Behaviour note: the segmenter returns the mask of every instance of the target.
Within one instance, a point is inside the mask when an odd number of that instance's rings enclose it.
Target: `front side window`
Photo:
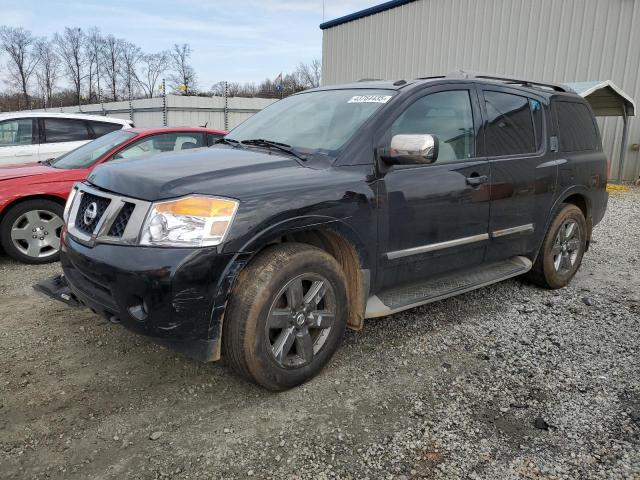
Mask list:
[[[305,154],[322,153],[334,156],[366,121],[396,94],[394,90],[364,89],[345,89],[316,91],[294,95],[274,103],[248,119],[228,134],[226,138],[239,141],[261,139],[282,143],[293,147]]]
[[[534,153],[538,150],[533,122],[532,104],[528,98],[518,95],[493,91],[485,91],[484,96],[487,114],[487,123],[485,133],[487,156],[498,156]]]
[[[86,123],[82,120],[57,118],[44,118],[44,129],[45,143],[71,142],[78,141],[85,141],[90,139]]]
[[[8,120],[0,122],[0,146],[8,146],[29,145],[33,144],[33,123],[31,118],[22,118],[18,119]]]
[[[439,145],[437,163],[469,159],[475,156],[474,125],[469,90],[454,90],[434,93],[420,98],[405,110],[393,123],[391,129],[391,135],[406,134],[429,134],[437,137]]]
[[[207,146],[204,133],[196,133],[180,132],[178,133],[167,133],[154,135],[141,140],[132,145],[128,146],[116,154],[114,158],[118,159],[127,158],[134,158],[164,152],[184,150],[203,147]]]

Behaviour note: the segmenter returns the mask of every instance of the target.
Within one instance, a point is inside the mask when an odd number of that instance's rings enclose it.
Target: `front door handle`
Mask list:
[[[466,183],[469,185],[474,186],[478,186],[487,182],[488,180],[488,176],[486,175],[479,176],[477,175],[473,175],[471,176],[466,178]]]

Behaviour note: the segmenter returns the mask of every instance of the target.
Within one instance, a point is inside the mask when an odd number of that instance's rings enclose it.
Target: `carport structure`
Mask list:
[[[566,83],[564,84],[570,88],[589,102],[593,110],[596,117],[622,117],[623,121],[622,137],[619,158],[618,176],[615,180],[620,181],[624,166],[624,159],[628,146],[628,137],[630,117],[635,115],[635,102],[630,96],[617,86],[610,80],[603,81],[589,81]]]

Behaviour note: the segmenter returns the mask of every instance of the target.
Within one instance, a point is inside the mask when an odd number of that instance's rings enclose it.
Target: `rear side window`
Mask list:
[[[540,103],[536,101],[531,101],[526,97],[502,92],[490,91],[485,91],[484,96],[487,114],[487,126],[485,132],[485,143],[488,156],[498,156],[533,153],[538,150],[538,143],[534,127],[533,105],[537,105],[538,113],[538,123],[542,126]]]
[[[23,118],[21,119],[8,120],[0,122],[0,146],[33,145],[33,123],[31,118]]]
[[[90,138],[86,123],[82,120],[69,119],[45,118],[44,121],[44,134],[46,143],[68,142],[89,140]]]
[[[89,124],[95,135],[95,139],[113,131],[119,130],[123,128],[123,126],[119,124],[115,123],[102,122],[96,121],[90,121]]]
[[[559,139],[560,151],[565,152],[593,150],[598,149],[599,142],[595,124],[591,115],[585,104],[573,102],[555,101],[554,107],[559,129]]]

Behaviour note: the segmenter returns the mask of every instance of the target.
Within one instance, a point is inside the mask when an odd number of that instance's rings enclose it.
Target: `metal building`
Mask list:
[[[494,73],[521,78],[559,83],[610,80],[620,87],[637,102],[640,98],[640,0],[394,0],[323,24],[323,67],[322,76],[324,84],[334,84],[367,78],[406,79],[443,74],[460,69]],[[599,120],[605,151],[612,160],[612,178],[637,179],[640,175],[640,121],[631,119],[623,172],[618,172],[623,122],[620,118],[608,117]]]

